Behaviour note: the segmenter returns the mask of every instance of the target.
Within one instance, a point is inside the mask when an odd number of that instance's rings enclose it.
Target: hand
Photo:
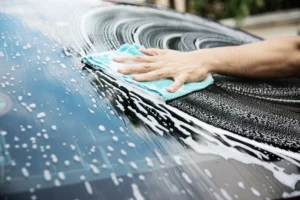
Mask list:
[[[118,69],[118,72],[126,75],[131,74],[135,74],[131,77],[136,81],[152,81],[167,78],[171,78],[175,81],[167,88],[167,91],[172,93],[177,91],[184,83],[191,82],[197,82],[205,79],[210,72],[210,66],[205,60],[206,57],[204,56],[199,57],[199,53],[189,52],[181,52],[172,50],[150,49],[143,49],[139,51],[148,56],[144,56],[124,57],[114,58],[114,61],[119,63],[132,62],[139,63],[132,66],[124,67]],[[205,51],[204,49],[199,51]]]

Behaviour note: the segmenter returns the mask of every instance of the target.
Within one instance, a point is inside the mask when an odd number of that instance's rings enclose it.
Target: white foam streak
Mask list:
[[[113,79],[103,73],[97,72],[119,85],[125,87],[130,91],[135,91],[129,94],[135,99],[135,103],[148,107],[150,109],[155,109],[162,118],[168,118],[172,120],[176,128],[183,133],[188,136],[190,135],[189,129],[207,140],[205,145],[200,145],[189,137],[183,140],[185,143],[197,152],[201,154],[209,154],[218,155],[226,159],[233,159],[246,164],[256,164],[272,172],[275,178],[283,184],[291,188],[294,188],[296,183],[300,180],[300,175],[296,174],[289,174],[285,173],[283,168],[279,167],[273,163],[269,163],[268,161],[262,161],[258,158],[262,158],[269,159],[268,155],[251,147],[254,146],[272,153],[289,161],[297,166],[300,165],[296,160],[300,161],[300,155],[296,153],[284,150],[240,136],[205,123],[179,110],[152,96],[147,96],[149,100],[156,104],[161,109],[156,109],[152,106],[142,101],[139,96],[135,95],[134,92],[141,96],[144,96],[144,92],[136,89],[129,84],[122,81]],[[151,127],[158,134],[162,135],[166,129],[154,118],[148,119],[131,107],[127,107],[136,114],[137,117]],[[189,122],[193,123],[193,126],[190,125],[173,117],[170,111],[171,111],[179,115]],[[248,150],[257,156],[257,158],[248,154],[239,151],[234,147],[239,147]],[[126,98],[130,98],[125,93],[107,82],[105,82],[121,92]],[[225,145],[214,136],[220,136],[229,146]],[[227,136],[232,137],[239,141],[231,141]],[[196,128],[198,126],[205,130],[204,131]],[[94,74],[95,78],[98,79],[97,75]],[[89,72],[93,74],[93,70]]]
[[[134,196],[136,200],[144,200],[145,199],[139,190],[138,186],[135,184],[131,184],[131,185],[133,192],[133,196]]]

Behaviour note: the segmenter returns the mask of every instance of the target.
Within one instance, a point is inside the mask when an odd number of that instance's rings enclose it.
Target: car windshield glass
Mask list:
[[[158,8],[115,4],[92,0],[56,1],[41,1],[35,0],[21,1],[1,1],[0,15],[0,199],[190,199],[231,199],[280,198],[300,189],[299,184],[300,177],[299,170],[299,89],[300,83],[298,79],[282,80],[275,82],[255,82],[214,74],[215,84],[200,92],[193,93],[181,98],[165,102],[92,66],[88,66],[80,62],[83,56],[117,49],[124,43],[138,43],[148,48],[153,47],[189,51],[204,48],[239,45],[260,41],[257,37],[196,16]],[[243,122],[244,116],[252,120]],[[288,133],[286,137],[281,133]]]

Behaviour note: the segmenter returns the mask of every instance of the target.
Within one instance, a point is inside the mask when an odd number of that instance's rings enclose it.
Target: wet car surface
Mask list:
[[[193,22],[207,26],[203,32],[214,30],[233,37],[227,44],[227,37],[218,35],[218,42],[208,42],[210,47],[242,44],[260,40],[255,37],[191,15],[178,14],[172,11],[141,7],[118,5],[96,1],[43,1],[30,0],[26,1],[0,1],[0,186],[0,199],[195,199],[271,199],[291,196],[299,194],[300,167],[300,158],[297,141],[283,148],[230,132],[199,120],[188,113],[153,98],[101,72],[81,63],[81,57],[86,54],[115,49],[125,42],[140,42],[147,47],[153,46],[152,41],[158,47],[193,51],[176,40],[188,28],[191,32],[190,37],[200,29]],[[172,27],[178,27],[177,22],[166,24],[170,27],[167,32],[162,24],[151,29],[152,24],[145,23],[149,14],[166,20],[185,21],[179,31]],[[166,40],[152,38],[150,33],[154,32],[162,38],[169,36]],[[122,24],[121,19],[132,20],[130,24]],[[116,35],[109,35],[113,29]],[[149,27],[149,32],[141,34]],[[298,105],[288,109],[295,109]],[[291,131],[298,131],[297,127]]]

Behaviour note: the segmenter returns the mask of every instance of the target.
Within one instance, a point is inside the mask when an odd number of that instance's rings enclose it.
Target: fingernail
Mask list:
[[[126,68],[118,68],[118,72],[121,73],[125,73],[126,72]]]
[[[117,58],[113,58],[114,61],[119,61],[121,59]]]
[[[172,87],[170,87],[166,89],[168,90],[168,91],[172,93],[174,92],[174,88]]]
[[[133,80],[138,81],[139,81],[139,76],[137,75],[133,75],[132,78]]]

